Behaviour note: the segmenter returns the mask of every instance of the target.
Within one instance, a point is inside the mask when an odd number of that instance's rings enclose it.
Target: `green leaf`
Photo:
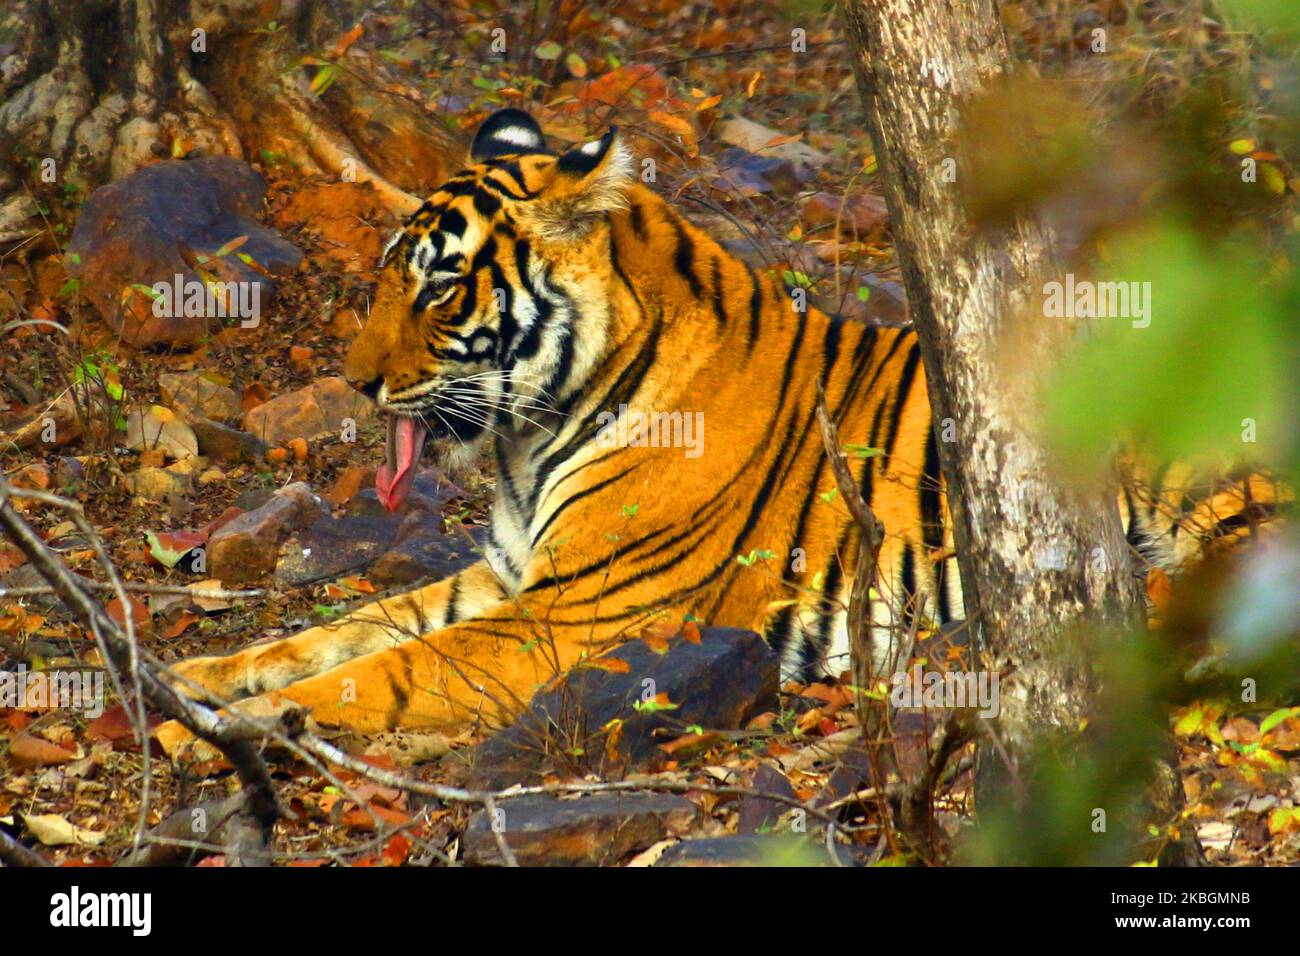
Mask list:
[[[866,459],[880,456],[884,454],[883,449],[861,444],[847,443],[841,447],[845,452],[851,456],[860,459]]]
[[[1107,317],[1092,319],[1093,335],[1083,340],[1048,381],[1043,393],[1050,438],[1067,469],[1092,474],[1118,441],[1138,440],[1145,453],[1158,460],[1214,458],[1267,460],[1282,452],[1294,439],[1295,392],[1287,362],[1300,283],[1291,271],[1281,276],[1246,246],[1233,243],[1210,244],[1188,227],[1170,224],[1144,231],[1117,247],[1104,281],[1149,283],[1145,318]],[[1045,315],[1037,321],[1066,321]]]
[[[654,713],[662,711],[670,711],[678,709],[678,705],[671,703],[661,703],[653,698],[649,700],[638,700],[634,702],[633,707],[636,712],[641,713]]]
[[[1287,185],[1285,176],[1277,166],[1269,162],[1261,162],[1258,167],[1266,186],[1274,193],[1281,195],[1286,192]]]
[[[559,58],[563,50],[562,46],[558,43],[553,41],[545,41],[537,46],[534,51],[536,56],[540,59],[546,61],[553,61]]]
[[[857,298],[862,302],[866,302],[870,298],[871,292],[870,288],[866,286],[859,286],[856,291]]]
[[[224,244],[211,255],[215,258],[221,258],[238,249],[244,245],[248,240],[248,235],[241,235],[230,240]]]
[[[338,66],[332,63],[321,67],[317,72],[310,85],[312,92],[319,96],[323,95],[337,79],[339,72]]]
[[[188,554],[205,543],[207,536],[189,532],[157,533],[147,530],[146,538],[151,554],[160,564],[169,569],[173,568]]]
[[[1259,724],[1259,730],[1261,734],[1266,734],[1290,717],[1296,716],[1300,718],[1300,706],[1276,710],[1269,715]]]

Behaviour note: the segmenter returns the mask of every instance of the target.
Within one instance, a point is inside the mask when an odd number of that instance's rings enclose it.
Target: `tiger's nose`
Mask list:
[[[346,377],[347,382],[354,388],[373,401],[377,400],[378,393],[383,383],[382,376],[367,381],[357,379],[350,377]]]

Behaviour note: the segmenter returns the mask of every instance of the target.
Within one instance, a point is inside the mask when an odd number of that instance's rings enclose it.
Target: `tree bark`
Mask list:
[[[977,644],[1009,678],[1001,685],[1001,715],[994,728],[1012,762],[1011,775],[1042,732],[1074,733],[1093,711],[1096,692],[1085,645],[1071,636],[1088,627],[1136,624],[1143,602],[1131,572],[1113,487],[1074,492],[1055,480],[1037,432],[1037,380],[1053,365],[1076,332],[1069,321],[1045,319],[1038,290],[1060,272],[1052,234],[1039,220],[1023,216],[995,234],[975,229],[964,212],[952,174],[962,177],[957,139],[963,108],[976,96],[1010,73],[1010,56],[995,0],[971,0],[960,5],[922,0],[841,0],[867,123],[877,156],[914,326],[919,336],[958,552],[966,611]]]
[[[357,45],[335,46],[346,26],[330,14],[329,3],[282,0],[270,8],[283,21],[266,23],[267,3],[238,0],[18,0],[26,5],[32,26],[13,65],[0,78],[0,247],[41,231],[33,195],[64,188],[82,196],[104,182],[119,179],[158,158],[201,154],[256,157],[271,154],[307,175],[330,175],[372,184],[385,204],[400,214],[411,212],[460,160],[458,139],[391,75],[380,59]],[[312,90],[310,80],[323,68],[337,75],[325,89]],[[53,179],[41,164],[52,161]]]

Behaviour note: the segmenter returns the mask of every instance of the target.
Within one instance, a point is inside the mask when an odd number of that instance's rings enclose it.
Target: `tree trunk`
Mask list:
[[[1084,644],[1070,639],[1077,628],[1137,623],[1143,602],[1129,564],[1113,487],[1075,493],[1053,480],[1037,431],[1035,387],[1075,334],[1069,321],[1045,319],[1039,304],[1044,280],[1059,276],[1053,237],[1042,222],[1023,216],[995,234],[971,228],[951,174],[961,177],[956,143],[961,112],[972,98],[1009,72],[1009,50],[994,0],[974,0],[960,5],[922,0],[842,0],[857,79],[884,186],[912,318],[920,340],[956,539],[966,610],[977,643],[1009,677],[1001,685],[1001,714],[995,728],[1011,761],[1011,777],[1039,734],[1054,731],[1072,735],[1093,711],[1096,691]]]
[[[282,21],[265,22],[267,4],[243,0],[24,0],[32,29],[21,44],[16,66],[0,75],[0,247],[40,231],[33,195],[59,190],[83,196],[103,182],[119,179],[159,157],[216,154],[241,158],[271,154],[307,175],[331,175],[372,183],[385,204],[400,214],[413,210],[459,160],[457,139],[399,84],[379,59],[355,45],[337,44],[346,27],[329,14],[329,3],[282,0],[271,8]],[[335,78],[313,91],[310,82],[321,69],[330,69]]]

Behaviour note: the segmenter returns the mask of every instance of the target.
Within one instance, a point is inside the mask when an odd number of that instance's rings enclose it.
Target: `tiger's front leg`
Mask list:
[[[589,621],[567,624],[547,617],[549,609],[537,602],[507,601],[470,620],[453,623],[427,635],[351,659],[317,675],[298,680],[285,687],[236,704],[232,709],[259,715],[274,713],[284,704],[295,704],[307,710],[318,723],[345,727],[363,734],[396,728],[438,728],[461,725],[483,718],[494,724],[507,724],[524,706],[536,690],[577,663],[585,650],[596,654],[613,635],[612,625],[594,627]],[[192,736],[174,720],[160,726],[155,735],[172,758],[183,756]],[[194,752],[208,757],[205,748]]]
[[[221,700],[235,700],[279,689],[327,671],[350,660],[394,647],[462,618],[471,617],[503,601],[507,594],[488,564],[482,561],[454,575],[418,590],[369,604],[330,624],[315,627],[271,643],[256,646],[225,656],[206,656],[178,662],[171,669],[185,681],[177,681],[178,688],[192,695],[196,692],[184,682],[191,681]]]

